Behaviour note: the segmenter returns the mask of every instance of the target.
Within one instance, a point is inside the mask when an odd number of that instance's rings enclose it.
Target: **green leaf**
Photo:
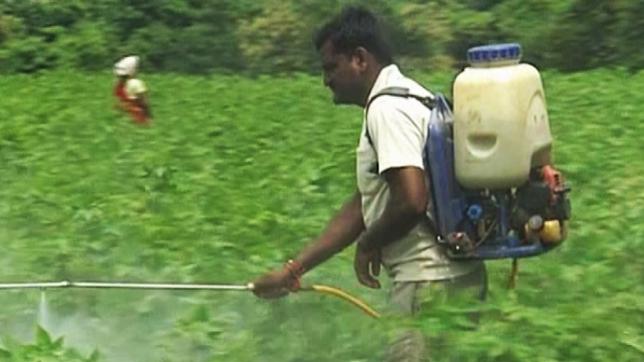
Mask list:
[[[43,327],[39,326],[37,326],[36,333],[36,343],[43,346],[48,347],[54,347],[54,345],[49,334]]]

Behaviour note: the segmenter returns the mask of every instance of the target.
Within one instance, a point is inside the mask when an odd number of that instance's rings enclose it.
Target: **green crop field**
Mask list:
[[[111,74],[57,71],[38,75],[2,75],[0,88],[0,283],[71,280],[153,282],[245,283],[287,259],[316,234],[354,188],[354,151],[360,128],[360,109],[333,106],[320,78],[303,75],[265,77],[142,75],[149,85],[155,120],[151,127],[138,127],[113,109]],[[561,247],[542,257],[521,261],[517,290],[506,289],[510,261],[489,262],[490,295],[477,330],[463,332],[460,314],[464,306],[438,307],[415,322],[431,337],[442,341],[434,347],[436,361],[644,361],[644,121],[644,72],[633,74],[617,69],[568,74],[543,73],[557,163],[572,187],[573,216],[569,238]],[[373,320],[338,299],[303,292],[278,301],[262,301],[245,292],[139,291],[52,289],[0,291],[0,361],[356,361],[379,361],[386,342],[400,322],[393,319]],[[352,273],[352,247],[306,276],[305,281],[333,285],[354,293],[380,311],[386,311],[386,292],[361,288]],[[416,75],[430,89],[446,91],[452,74]]]

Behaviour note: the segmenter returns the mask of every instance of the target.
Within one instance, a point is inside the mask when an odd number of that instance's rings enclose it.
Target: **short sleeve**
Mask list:
[[[410,109],[417,105],[410,100],[383,96],[377,101],[373,103],[368,111],[367,118],[368,131],[378,158],[379,172],[381,174],[388,169],[411,166],[424,169],[422,154],[426,133],[423,129],[423,119]]]
[[[144,93],[148,90],[147,89],[144,83],[144,82],[138,79],[131,79],[127,81],[126,86],[126,93],[128,97],[128,98],[132,99],[136,98],[143,93]]]

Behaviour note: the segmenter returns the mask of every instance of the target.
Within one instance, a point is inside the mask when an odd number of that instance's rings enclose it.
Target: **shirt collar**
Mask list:
[[[394,79],[399,79],[403,77],[397,65],[392,64],[382,68],[373,85],[368,97],[368,101],[374,96],[378,93],[385,88],[389,87]]]

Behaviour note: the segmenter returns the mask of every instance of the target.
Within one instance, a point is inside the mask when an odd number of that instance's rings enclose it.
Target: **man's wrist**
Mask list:
[[[298,261],[293,259],[289,259],[284,265],[285,268],[289,273],[292,277],[298,279],[302,277],[306,271],[302,264]]]
[[[366,238],[360,237],[357,241],[357,248],[358,248],[363,251],[370,251],[374,249],[374,247],[370,244]]]
[[[289,289],[292,291],[297,291],[300,287],[300,280],[303,275],[306,271],[301,263],[293,259],[289,259],[284,265],[284,270],[287,272],[289,279],[287,287]]]

